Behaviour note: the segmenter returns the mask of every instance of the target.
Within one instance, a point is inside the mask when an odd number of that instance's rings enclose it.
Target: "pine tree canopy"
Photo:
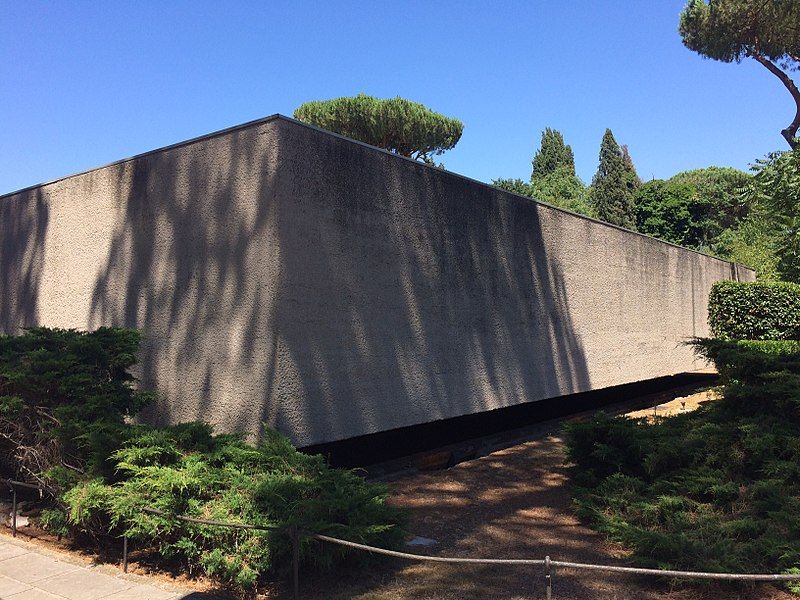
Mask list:
[[[390,99],[380,99],[363,94],[353,97],[343,97],[330,100],[304,103],[294,111],[294,117],[299,120],[396,153],[405,156],[431,162],[430,158],[454,147],[462,135],[463,125],[461,121],[434,112],[423,105],[398,97]]]
[[[796,111],[793,122],[780,132],[793,149],[798,147],[797,133],[800,126],[800,91],[788,73],[800,69],[800,2],[792,0],[710,0],[690,0],[681,13],[679,30],[686,47],[708,58],[725,62],[738,62],[747,57],[755,59],[777,77],[790,93],[796,105]]]

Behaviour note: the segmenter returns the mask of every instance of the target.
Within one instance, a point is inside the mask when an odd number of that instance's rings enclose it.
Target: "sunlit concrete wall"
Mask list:
[[[276,116],[0,198],[0,329],[9,333],[34,324],[84,329],[108,324],[140,328],[146,336],[138,374],[144,386],[155,386],[161,399],[146,417],[159,423],[206,419],[221,429],[257,433],[263,421],[288,434],[297,444],[308,445],[700,368],[683,340],[706,333],[707,297],[712,282],[729,278],[752,279],[751,270],[578,216]]]

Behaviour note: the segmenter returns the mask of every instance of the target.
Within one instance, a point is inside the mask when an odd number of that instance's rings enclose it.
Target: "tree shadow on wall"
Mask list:
[[[548,244],[557,241],[557,231],[551,231],[546,241],[543,214],[555,230],[568,215],[438,170],[419,165],[292,124],[294,137],[284,150],[282,168],[303,176],[279,181],[278,197],[283,198],[276,223],[282,260],[270,322],[296,377],[293,388],[306,402],[299,411],[280,411],[277,427],[300,432],[314,440],[336,439],[587,390],[590,384],[583,347],[574,330],[562,268]],[[281,388],[278,381],[270,381],[272,389]]]
[[[95,283],[89,317],[92,326],[113,325],[139,328],[144,333],[137,376],[144,387],[158,387],[160,402],[146,410],[143,418],[155,422],[206,420],[224,429],[230,420],[229,412],[248,411],[248,404],[262,400],[263,384],[253,377],[264,356],[257,342],[268,334],[266,317],[261,305],[260,257],[270,252],[270,220],[274,211],[273,180],[278,150],[276,140],[254,128],[211,139],[211,148],[202,143],[148,155],[115,167],[120,210],[105,264]],[[245,432],[256,433],[259,422]]]
[[[49,207],[43,196],[42,188],[26,191],[12,197],[0,198],[0,332],[8,334],[19,334],[21,328],[38,325],[38,311],[39,291],[44,263],[45,240],[49,219]]]
[[[562,268],[549,250],[542,216],[552,209],[280,119],[180,148],[154,154],[115,167],[121,207],[108,257],[95,284],[89,319],[92,326],[110,324],[141,328],[145,335],[139,375],[144,385],[158,385],[163,399],[148,413],[149,420],[207,420],[222,428],[257,435],[263,420],[305,445],[585,390],[590,382],[582,345],[574,331]],[[549,225],[569,217],[559,212]]]
[[[519,198],[285,121],[274,121],[177,149],[154,154],[113,167],[120,206],[109,251],[93,289],[89,324],[136,327],[145,332],[139,376],[144,386],[158,385],[161,399],[145,417],[153,421],[206,420],[223,429],[258,434],[262,420],[306,444],[586,390],[590,383],[583,346],[573,326],[564,271],[551,250],[561,219],[572,218]]]

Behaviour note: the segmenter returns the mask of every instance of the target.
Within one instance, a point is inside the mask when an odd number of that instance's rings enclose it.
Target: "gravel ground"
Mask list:
[[[410,475],[392,481],[392,503],[410,510],[409,532],[438,541],[430,548],[415,548],[408,551],[446,556],[516,558],[520,557],[541,558],[549,554],[553,559],[604,564],[627,565],[625,551],[582,524],[573,515],[563,441],[556,435],[550,434],[444,470]],[[544,572],[541,567],[456,566],[426,563],[411,564],[379,559],[364,573],[349,572],[349,579],[329,578],[315,582],[303,581],[308,598],[440,599],[504,599],[545,598]],[[675,600],[761,598],[788,600],[796,597],[770,585],[755,586],[683,585],[657,579],[622,575],[562,570],[554,574],[553,597],[558,600],[586,598]],[[657,415],[692,409],[714,397],[707,391],[658,405]],[[636,416],[647,416],[655,411],[651,408]]]

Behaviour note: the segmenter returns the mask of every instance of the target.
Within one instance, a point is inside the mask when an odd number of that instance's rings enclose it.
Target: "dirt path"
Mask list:
[[[559,437],[551,434],[442,471],[414,474],[392,482],[392,503],[410,510],[409,532],[436,540],[437,544],[427,549],[413,548],[411,552],[465,557],[540,558],[546,555],[568,561],[626,565],[625,552],[592,530],[580,524],[573,514],[563,442]],[[395,563],[391,568],[381,559],[371,568],[378,571],[367,577],[353,570],[351,577],[360,583],[341,580],[316,582],[309,597],[330,598],[420,599],[545,598],[543,570],[539,568],[453,566],[449,565]],[[789,600],[795,597],[772,586],[761,586],[754,588],[710,586],[672,587],[668,581],[610,574],[564,571],[554,574],[554,598],[559,600],[584,598],[647,599],[667,598],[671,600],[761,598]],[[697,397],[682,404],[683,398],[664,410],[688,410],[709,397]]]

